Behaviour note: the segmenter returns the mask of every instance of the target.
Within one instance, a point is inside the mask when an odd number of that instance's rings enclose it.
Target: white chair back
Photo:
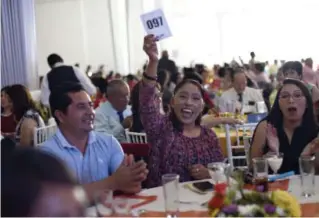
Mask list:
[[[129,143],[147,143],[147,138],[146,133],[141,133],[131,132],[127,129],[125,129],[126,138]]]
[[[226,137],[227,155],[228,161],[231,166],[231,167],[242,168],[247,168],[248,166],[249,160],[250,141],[253,135],[255,129],[258,123],[248,123],[241,125],[237,125],[234,127],[228,126],[230,125],[225,125]],[[236,137],[235,145],[232,145],[232,138],[233,138]],[[231,132],[231,130],[235,130],[235,135]]]
[[[47,140],[54,135],[57,129],[57,125],[53,124],[48,126],[37,128],[34,129],[34,144],[35,146],[39,146],[41,145]]]

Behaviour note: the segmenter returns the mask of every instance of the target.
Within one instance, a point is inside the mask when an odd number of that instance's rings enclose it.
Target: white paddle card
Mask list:
[[[151,12],[146,13],[141,15],[141,19],[146,32],[148,33],[146,34],[153,34],[159,40],[165,39],[166,38],[172,36],[171,32],[164,14],[162,10],[160,9],[158,9]]]

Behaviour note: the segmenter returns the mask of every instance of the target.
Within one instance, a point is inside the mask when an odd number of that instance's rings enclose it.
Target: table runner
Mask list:
[[[306,204],[301,204],[302,216],[303,217],[318,217],[319,215],[319,203],[308,203]],[[179,213],[179,217],[208,217],[208,211],[184,211],[186,212],[181,212]],[[140,217],[166,217],[166,213],[165,212],[153,211],[148,211],[146,212],[141,214]]]

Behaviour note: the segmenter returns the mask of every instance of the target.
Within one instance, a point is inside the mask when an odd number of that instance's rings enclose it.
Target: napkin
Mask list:
[[[157,200],[157,196],[153,195],[148,196],[138,195],[120,195],[115,197],[119,197],[123,198],[123,197],[128,199],[132,199],[141,200],[141,202],[134,204],[131,206],[132,209],[140,207],[144,205],[148,204]]]

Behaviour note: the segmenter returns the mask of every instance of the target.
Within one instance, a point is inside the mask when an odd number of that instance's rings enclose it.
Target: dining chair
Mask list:
[[[232,168],[236,168],[243,169],[248,168],[249,158],[250,142],[253,135],[255,129],[258,123],[246,123],[246,124],[231,126],[227,124],[225,126],[227,152],[227,156],[228,162],[231,166]]]
[[[49,125],[44,127],[36,128],[34,128],[34,133],[33,140],[34,146],[40,146],[47,140],[55,134],[57,129],[57,125],[55,124],[51,125]]]
[[[125,129],[126,138],[129,143],[147,143],[147,138],[146,133],[143,133],[131,132],[127,129]]]

